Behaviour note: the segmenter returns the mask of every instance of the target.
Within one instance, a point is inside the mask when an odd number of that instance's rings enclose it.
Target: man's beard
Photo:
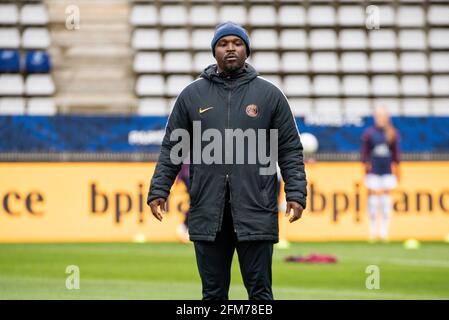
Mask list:
[[[235,64],[228,64],[230,65],[225,64],[224,69],[223,68],[224,73],[231,75],[237,73],[242,69],[243,65]]]

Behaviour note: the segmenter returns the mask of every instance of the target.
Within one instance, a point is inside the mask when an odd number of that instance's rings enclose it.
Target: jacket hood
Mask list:
[[[238,73],[234,75],[230,76],[230,78],[225,77],[222,73],[217,73],[217,64],[212,64],[207,67],[201,72],[200,77],[201,77],[213,82],[224,84],[228,83],[230,79],[235,79],[239,85],[247,83],[255,78],[260,74],[249,64],[245,62],[245,67]]]

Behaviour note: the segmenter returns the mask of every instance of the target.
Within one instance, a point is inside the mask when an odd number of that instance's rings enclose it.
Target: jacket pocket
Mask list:
[[[260,194],[262,198],[262,203],[264,207],[268,207],[269,205],[269,197],[267,191],[267,187],[268,179],[271,177],[267,175],[262,175],[258,174],[259,180],[258,178],[259,184],[259,186]]]
[[[198,178],[199,172],[194,172],[191,183],[190,188],[190,194],[189,192],[190,198],[190,204],[193,205],[196,203],[197,199],[198,190],[199,182],[199,176]]]

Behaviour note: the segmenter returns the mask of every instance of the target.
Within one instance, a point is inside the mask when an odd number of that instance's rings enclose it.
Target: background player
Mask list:
[[[374,113],[374,125],[366,129],[363,135],[362,154],[362,160],[364,164],[366,173],[365,182],[368,192],[368,210],[370,222],[370,240],[373,241],[379,236],[384,241],[388,241],[388,231],[391,213],[391,200],[390,191],[395,188],[399,179],[399,158],[398,133],[391,121],[389,114],[383,107],[378,107]],[[380,231],[377,225],[378,220],[377,218],[379,210],[381,211]]]

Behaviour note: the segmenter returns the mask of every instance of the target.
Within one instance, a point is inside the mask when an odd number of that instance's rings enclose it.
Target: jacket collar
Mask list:
[[[207,67],[201,72],[200,77],[207,79],[210,81],[221,84],[226,84],[230,82],[235,80],[238,86],[249,82],[258,76],[259,74],[250,64],[246,63],[245,64],[244,68],[239,72],[235,74],[228,76],[223,73],[217,73],[217,64],[212,64]]]

